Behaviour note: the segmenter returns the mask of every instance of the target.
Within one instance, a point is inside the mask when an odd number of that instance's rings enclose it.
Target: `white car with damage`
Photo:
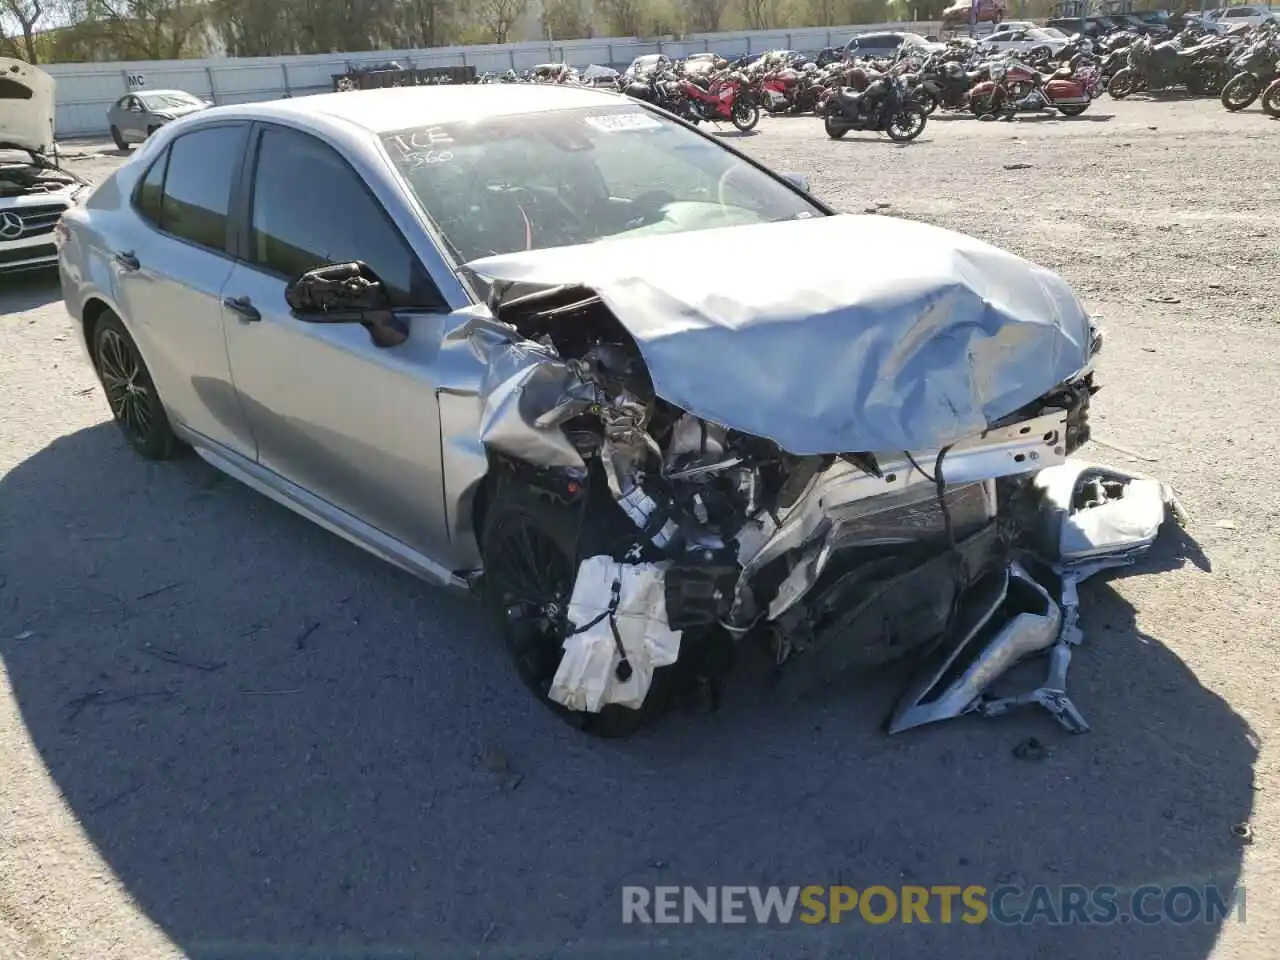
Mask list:
[[[23,61],[0,57],[0,274],[53,267],[57,264],[58,253],[53,232],[62,214],[87,193],[88,184],[79,176],[57,166],[54,136],[55,106],[55,82],[49,74]]]

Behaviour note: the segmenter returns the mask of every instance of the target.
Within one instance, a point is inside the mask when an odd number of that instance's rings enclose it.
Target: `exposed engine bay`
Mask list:
[[[842,673],[911,655],[922,665],[890,724],[891,733],[971,711],[993,716],[1025,703],[1041,704],[1076,733],[1088,727],[1064,692],[1066,664],[1079,637],[1074,586],[1095,569],[1135,560],[1153,541],[1171,495],[1162,485],[1068,459],[1089,437],[1088,414],[1101,332],[1090,329],[1089,363],[1073,377],[990,425],[981,435],[932,449],[793,455],[772,441],[694,415],[658,395],[640,347],[596,291],[576,285],[541,288],[517,297],[499,283],[491,296],[493,317],[474,320],[466,334],[487,363],[481,438],[501,469],[573,512],[578,567],[572,595],[547,604],[538,616],[554,624],[564,652],[546,694],[572,712],[641,707],[656,676],[686,664],[714,689],[740,643],[762,641],[777,665],[779,686],[798,695]],[[1052,649],[1047,685],[1019,697],[997,699],[989,693],[993,681],[1016,661]]]
[[[48,194],[58,194],[69,189],[87,186],[87,182],[76,174],[56,166],[38,154],[28,154],[12,151],[7,157],[0,149],[0,197],[24,197]]]
[[[1041,704],[1073,731],[1087,727],[1062,688],[1071,647],[1080,639],[1074,587],[1098,568],[1133,561],[1151,546],[1173,495],[1158,483],[1070,459],[1090,437],[1089,412],[1102,334],[1062,277],[979,240],[919,222],[874,216],[832,216],[497,255],[464,265],[489,306],[455,332],[483,363],[478,432],[499,490],[488,510],[534,520],[517,537],[549,535],[556,547],[526,567],[567,570],[535,599],[511,587],[510,536],[481,534],[484,576],[511,625],[540,625],[512,650],[520,664],[538,663],[534,688],[577,717],[644,713],[670,678],[695,674],[715,704],[719,677],[744,649],[764,650],[781,691],[797,696],[847,671],[909,658],[920,668],[889,725],[895,731],[969,712],[994,715],[1025,703]],[[992,685],[1014,662],[1049,650],[1052,668],[1043,686],[1023,695],[997,697]],[[699,267],[708,244],[731,263],[748,263],[758,250],[772,250],[770,271],[737,269],[730,282]],[[535,491],[556,505],[508,509]]]

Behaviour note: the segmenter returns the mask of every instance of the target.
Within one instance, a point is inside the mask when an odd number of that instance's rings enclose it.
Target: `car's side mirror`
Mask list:
[[[811,187],[809,179],[805,176],[801,174],[793,172],[785,172],[780,175],[806,194],[811,192]]]
[[[376,346],[391,347],[404,343],[409,337],[408,324],[394,313],[385,285],[365,263],[355,262],[323,266],[307,271],[287,286],[285,296],[294,318],[306,323],[357,323],[365,326]]]

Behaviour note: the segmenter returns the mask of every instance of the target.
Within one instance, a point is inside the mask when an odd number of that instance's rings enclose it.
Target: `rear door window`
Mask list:
[[[164,231],[178,238],[218,252],[228,252],[227,223],[233,179],[237,176],[247,138],[247,124],[222,124],[198,129],[175,139],[169,148],[167,169],[164,173],[159,226]]]

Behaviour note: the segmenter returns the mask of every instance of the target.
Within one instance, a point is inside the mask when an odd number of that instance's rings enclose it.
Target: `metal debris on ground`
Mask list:
[[[1012,751],[1013,756],[1019,759],[1033,761],[1045,760],[1052,755],[1052,749],[1033,736],[1030,736],[1016,744]]]

